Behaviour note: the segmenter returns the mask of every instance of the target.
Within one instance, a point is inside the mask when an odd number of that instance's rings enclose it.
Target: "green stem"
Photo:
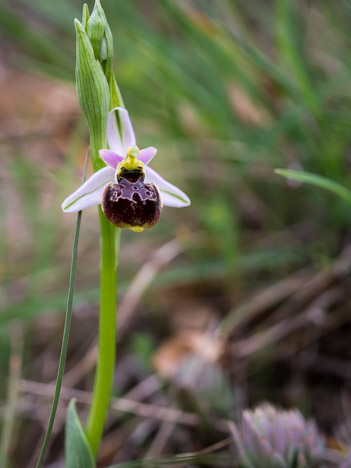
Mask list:
[[[99,213],[101,234],[100,293],[100,305],[98,351],[98,357],[92,401],[86,427],[86,434],[94,456],[96,457],[102,436],[108,409],[114,372],[116,340],[116,311],[117,277],[118,257],[120,234],[120,229],[116,229],[107,219],[99,206]]]
[[[117,228],[107,220],[100,205],[99,209],[100,229],[100,248],[101,252],[100,269],[100,306],[99,325],[98,354],[92,401],[85,430],[87,438],[94,456],[96,458],[102,436],[109,405],[115,363],[116,341],[117,275],[119,249],[121,230]],[[104,67],[107,79],[110,84],[110,108],[124,106],[115,78],[111,70],[111,61]],[[91,153],[95,172],[105,165],[99,156],[99,149],[106,147],[105,142],[95,140],[93,131],[91,132],[90,139]]]

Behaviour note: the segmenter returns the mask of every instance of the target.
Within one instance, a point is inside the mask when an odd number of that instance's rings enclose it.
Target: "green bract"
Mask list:
[[[87,4],[85,4],[83,5],[82,18],[82,23],[81,23],[85,31],[87,31],[87,24],[90,16],[89,9]]]
[[[81,23],[75,18],[75,25],[77,37],[77,43],[76,78],[77,96],[88,125],[91,138],[92,146],[99,148],[105,148],[107,144],[106,133],[107,119],[110,103],[110,99],[109,86],[101,66],[95,58],[91,43]],[[92,150],[92,157],[95,172],[105,165]]]
[[[116,79],[113,73],[111,73],[110,76],[109,82],[110,94],[110,98],[111,100],[110,105],[111,109],[117,107],[125,107],[124,104]]]

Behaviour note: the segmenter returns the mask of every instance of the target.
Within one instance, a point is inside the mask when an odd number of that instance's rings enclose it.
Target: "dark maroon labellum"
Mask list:
[[[102,196],[102,208],[104,213],[109,221],[118,227],[123,228],[129,228],[138,231],[146,228],[150,228],[158,222],[162,206],[159,192],[156,186],[152,183],[144,183],[144,175],[137,171],[130,171],[130,174],[126,172],[118,175],[118,183],[114,184],[110,183],[104,189]]]

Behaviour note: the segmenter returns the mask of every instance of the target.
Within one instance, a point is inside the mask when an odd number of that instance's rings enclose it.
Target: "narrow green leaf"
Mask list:
[[[62,342],[58,370],[55,391],[52,404],[47,428],[36,468],[40,468],[43,461],[51,434],[56,414],[60,393],[66,358],[67,352],[73,303],[75,280],[76,273],[77,257],[79,237],[82,213],[82,211],[78,211],[77,217],[71,264],[70,276],[65,319]],[[83,183],[86,179],[89,157],[89,152],[88,150],[86,158],[84,172]]]
[[[303,48],[299,42],[302,37],[301,24],[299,24],[303,17],[299,12],[296,3],[289,0],[275,0],[276,20],[276,30],[277,46],[283,57],[289,65],[294,75],[301,94],[307,106],[317,117],[320,113],[318,101],[315,94],[315,90],[309,78],[308,66],[303,57]],[[299,31],[298,35],[295,31]]]
[[[66,425],[65,446],[65,464],[66,468],[95,468],[94,459],[86,436],[77,412],[75,405],[75,399],[72,399],[69,405]]]
[[[341,198],[347,203],[351,205],[351,191],[342,185],[334,181],[322,176],[307,172],[302,171],[298,171],[283,169],[276,169],[275,172],[277,174],[290,179],[320,187],[329,191],[335,194]]]

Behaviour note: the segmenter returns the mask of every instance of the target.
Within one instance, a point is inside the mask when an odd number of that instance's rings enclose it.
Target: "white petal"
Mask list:
[[[115,170],[109,166],[108,166],[101,169],[95,173],[80,187],[72,194],[65,199],[61,206],[64,212],[76,212],[91,206],[97,205],[101,203],[102,192],[106,184],[110,182],[114,182],[114,178]]]
[[[108,116],[107,133],[107,138],[110,149],[118,154],[125,155],[128,147],[136,145],[136,141],[133,128],[129,116],[128,112],[125,108],[117,107],[110,111]]]
[[[145,172],[146,176],[145,178],[145,182],[153,182],[158,188],[161,195],[163,206],[180,207],[185,207],[190,205],[190,200],[188,196],[182,191],[178,188],[164,179],[155,171],[149,167],[145,166]]]

